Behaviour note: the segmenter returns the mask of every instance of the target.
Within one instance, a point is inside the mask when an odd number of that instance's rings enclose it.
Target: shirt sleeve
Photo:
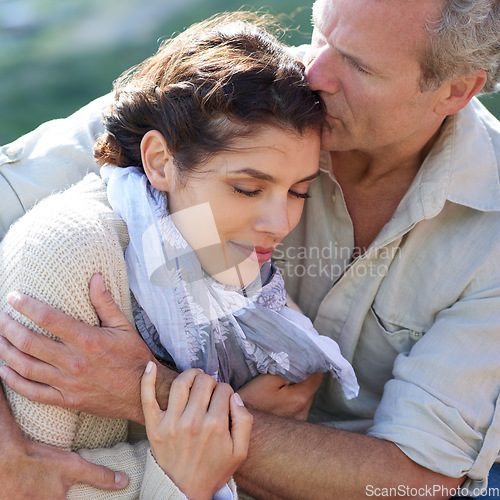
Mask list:
[[[92,150],[95,139],[103,130],[101,116],[103,107],[111,102],[112,93],[93,101],[67,118],[49,121],[39,126],[38,128],[13,142],[0,148],[0,240],[4,236],[9,226],[37,202],[52,192],[62,190],[81,179],[89,172],[98,172],[98,166],[93,159]]]
[[[168,498],[174,500],[187,500],[187,498],[177,487],[169,477],[160,467],[154,458],[149,448],[147,455],[143,482],[141,487],[140,496],[140,500],[159,500]]]
[[[129,484],[125,489],[113,491],[100,490],[85,484],[77,484],[71,487],[67,495],[67,500],[87,500],[91,498],[95,500],[133,500],[137,499],[144,500],[186,500],[187,498],[158,464],[154,458],[147,439],[133,444],[121,443],[109,449],[78,450],[78,454],[87,461],[108,467],[113,470],[124,472],[129,478]],[[232,480],[215,494],[214,500],[238,500],[235,482]]]
[[[486,486],[488,473],[494,462],[499,460],[500,440],[500,321],[500,259],[496,258],[483,267],[455,304],[439,313],[433,325],[407,354],[399,354],[394,365],[393,378],[385,386],[382,400],[376,412],[373,426],[367,434],[394,442],[409,458],[427,468],[450,477],[468,476],[463,487],[480,489]]]

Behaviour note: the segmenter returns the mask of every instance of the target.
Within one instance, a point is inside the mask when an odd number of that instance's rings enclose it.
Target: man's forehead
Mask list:
[[[338,53],[348,60],[353,60],[370,73],[386,78],[395,72],[399,73],[403,67],[408,71],[414,66],[420,67],[420,53],[429,35],[426,29],[426,9],[430,8],[435,11],[435,0],[316,0],[313,6],[313,21],[317,38],[325,41]]]
[[[323,18],[326,14],[325,9],[328,9],[328,4],[323,0],[316,0],[313,5],[312,10],[312,17],[313,25],[319,27],[319,26],[322,22]]]
[[[400,8],[408,10],[409,7],[414,6],[418,7],[421,12],[427,12],[426,16],[429,16],[429,20],[433,20],[438,12],[439,12],[445,7],[449,0],[370,0],[370,2],[376,5],[391,4],[395,8],[401,7]],[[315,0],[312,8],[313,20],[320,22],[320,17],[325,15],[327,18],[329,13],[333,13],[340,2],[339,0]],[[357,0],[349,0],[350,4],[357,2]]]
[[[403,38],[414,37],[413,45],[428,35],[427,26],[439,18],[441,11],[447,0],[315,0],[312,11],[312,19],[314,27],[324,34],[335,26],[341,20],[365,32],[377,30],[379,34],[389,33],[397,34],[404,33]]]

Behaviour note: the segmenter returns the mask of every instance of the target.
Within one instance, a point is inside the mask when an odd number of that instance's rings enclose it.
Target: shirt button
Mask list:
[[[22,151],[22,148],[14,146],[9,146],[6,151],[5,153],[8,158],[12,160],[17,159],[20,155]]]
[[[336,195],[334,194],[332,194],[331,199],[332,203],[335,203],[336,197]]]
[[[411,329],[410,336],[413,340],[418,340],[424,335],[422,334],[424,333],[412,330]]]

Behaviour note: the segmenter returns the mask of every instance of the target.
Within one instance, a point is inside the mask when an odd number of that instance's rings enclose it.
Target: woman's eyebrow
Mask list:
[[[266,181],[268,182],[275,183],[276,179],[272,176],[261,171],[250,168],[246,168],[240,170],[232,171],[227,174],[232,175],[246,175],[253,178]],[[316,179],[320,174],[320,170],[311,175],[303,179],[296,182],[298,184]]]
[[[297,182],[296,184],[299,184],[303,182],[311,181],[319,177],[320,173],[320,170],[317,171],[317,172]]]
[[[244,175],[249,176],[253,178],[270,182],[275,182],[275,178],[270,175],[255,169],[249,168],[243,168],[245,169],[236,170],[228,172],[228,175]]]

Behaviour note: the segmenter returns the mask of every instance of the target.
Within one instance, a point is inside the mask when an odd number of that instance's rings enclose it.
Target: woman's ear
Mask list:
[[[146,133],[142,139],[141,144],[141,157],[144,170],[150,182],[157,190],[164,191],[169,191],[173,177],[175,166],[173,162],[173,158],[169,151],[165,140],[162,134],[156,130],[151,130]]]
[[[469,102],[483,87],[487,78],[485,70],[481,70],[476,73],[465,77],[459,77],[445,84],[445,94],[436,107],[436,112],[441,115],[450,115],[456,113],[466,106]]]

